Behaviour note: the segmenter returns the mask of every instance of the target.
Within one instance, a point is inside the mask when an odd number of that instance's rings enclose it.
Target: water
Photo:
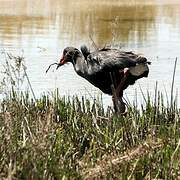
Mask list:
[[[19,55],[23,51],[26,59],[27,71],[37,97],[44,92],[47,93],[59,87],[61,95],[85,95],[88,97],[94,97],[101,93],[101,92],[76,74],[70,64],[62,67],[57,71],[52,68],[46,75],[45,71],[50,64],[59,60],[63,50],[67,46],[74,46],[78,48],[83,44],[87,44],[93,51],[93,44],[92,39],[98,47],[102,47],[108,45],[119,47],[125,50],[130,50],[142,54],[152,62],[148,79],[141,79],[135,85],[128,88],[125,92],[126,96],[130,101],[134,100],[136,93],[139,100],[143,98],[139,86],[144,92],[148,91],[153,95],[155,87],[156,81],[158,82],[158,89],[164,92],[170,93],[174,63],[176,57],[178,58],[175,82],[175,92],[180,86],[180,20],[180,1],[159,1],[153,0],[144,2],[143,0],[136,1],[130,0],[125,2],[118,0],[105,0],[97,2],[94,0],[89,1],[87,0],[52,0],[0,0],[0,49]],[[112,104],[109,96],[103,95],[104,104]],[[0,64],[4,62],[1,54]]]

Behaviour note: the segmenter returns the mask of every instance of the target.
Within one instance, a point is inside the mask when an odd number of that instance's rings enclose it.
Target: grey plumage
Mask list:
[[[147,65],[149,63],[146,58],[138,55],[132,52],[127,52],[116,49],[104,48],[91,53],[90,52],[86,46],[82,46],[81,48],[81,52],[77,49],[72,47],[68,47],[64,49],[63,55],[66,62],[72,62],[73,65],[76,72],[81,76],[86,79],[92,84],[97,87],[102,91],[107,94],[108,94],[112,95],[112,91],[111,86],[113,82],[115,89],[120,82],[123,75],[121,72],[124,68],[128,68],[130,69],[130,73],[123,87],[123,89],[125,89],[130,85],[134,84],[136,80],[141,78],[143,77],[147,77],[149,72],[149,69]],[[143,65],[139,66],[137,66],[141,64]],[[138,71],[136,74],[136,70]],[[131,75],[131,71],[133,72]]]

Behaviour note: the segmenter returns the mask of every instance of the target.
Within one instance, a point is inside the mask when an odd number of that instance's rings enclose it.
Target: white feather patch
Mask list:
[[[134,76],[139,76],[143,74],[144,72],[149,70],[148,66],[146,65],[148,64],[144,64],[140,63],[142,64],[137,64],[136,66],[132,67],[129,68],[130,73]]]

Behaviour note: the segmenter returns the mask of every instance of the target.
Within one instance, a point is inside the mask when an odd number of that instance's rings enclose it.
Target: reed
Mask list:
[[[115,178],[124,179],[180,179],[180,113],[176,103],[172,103],[170,107],[165,105],[166,99],[164,95],[158,90],[156,85],[156,94],[154,100],[147,95],[143,94],[146,103],[139,110],[135,104],[128,104],[128,115],[120,117],[113,113],[111,109],[104,109],[101,101],[90,102],[88,99],[75,97],[60,97],[58,90],[48,95],[44,95],[35,100],[30,92],[22,92],[12,88],[0,102],[0,179],[80,179],[107,178],[111,179]]]

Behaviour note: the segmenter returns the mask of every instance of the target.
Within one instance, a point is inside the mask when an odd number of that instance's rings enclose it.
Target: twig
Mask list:
[[[93,45],[96,50],[97,52],[99,48],[98,48],[91,35],[89,35],[90,40],[92,41]]]
[[[25,74],[25,76],[27,80],[32,93],[34,99],[36,102],[36,97],[33,89],[31,83],[27,74],[25,65],[23,65],[23,69]]]
[[[48,72],[51,66],[55,65],[59,65],[59,63],[53,63],[51,64],[50,64],[46,71],[46,74]]]

